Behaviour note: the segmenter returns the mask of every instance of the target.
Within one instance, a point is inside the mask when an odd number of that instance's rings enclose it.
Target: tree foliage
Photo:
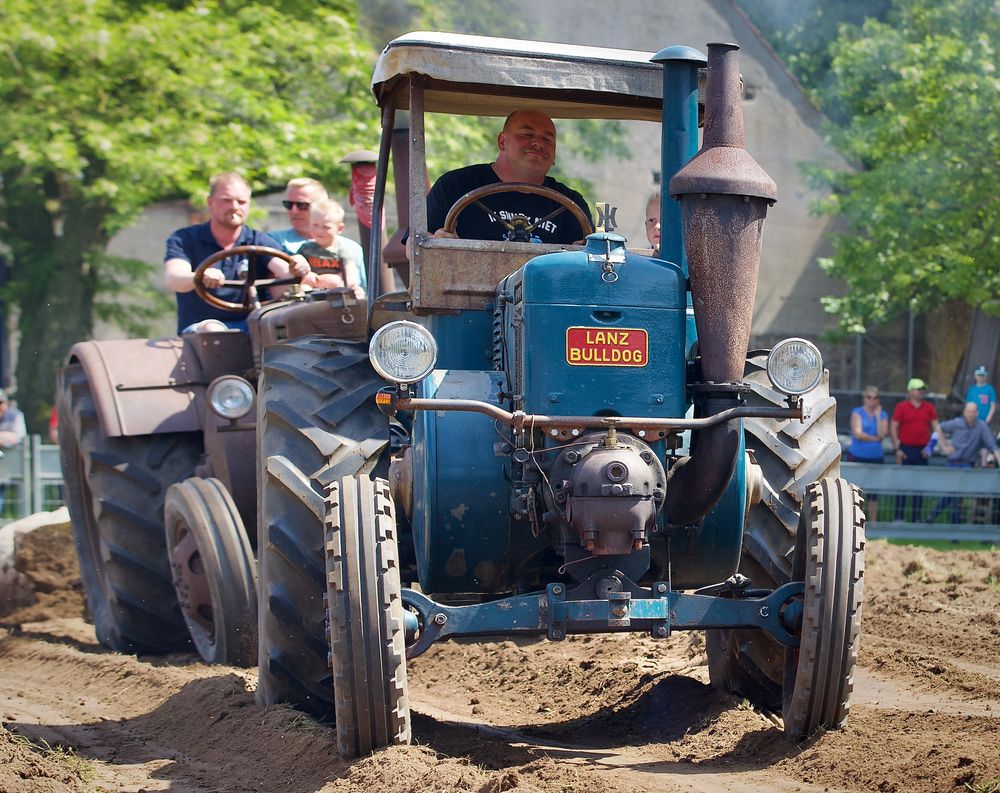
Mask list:
[[[41,9],[33,0],[7,0],[0,35],[0,102],[4,108],[4,124],[0,126],[0,231],[10,262],[7,304],[19,306],[18,397],[36,429],[51,399],[55,368],[72,343],[90,336],[95,315],[134,321],[156,308],[151,295],[123,305],[122,291],[141,291],[147,281],[134,261],[112,260],[104,253],[108,240],[153,201],[189,197],[201,204],[208,175],[233,169],[244,174],[256,190],[281,188],[290,177],[311,174],[333,185],[344,186],[350,175],[335,155],[377,140],[378,115],[367,89],[374,52],[351,19],[330,3],[140,2],[123,3],[112,0],[64,0]]]
[[[956,298],[974,305],[989,304],[1000,295],[1000,85],[996,71],[997,46],[1000,41],[1000,21],[994,0],[898,0],[887,22],[870,20],[860,27],[844,27],[832,50],[830,98],[846,110],[850,121],[832,131],[833,143],[857,166],[847,171],[814,166],[812,173],[818,183],[832,191],[819,210],[841,218],[849,229],[835,237],[833,257],[820,261],[826,272],[848,284],[845,296],[825,299],[827,309],[839,316],[843,330],[862,331],[867,323],[882,323],[912,306],[919,313]]]
[[[836,40],[842,25],[860,25],[870,18],[884,21],[892,5],[892,0],[839,0],[820,2],[804,2],[800,0],[739,0],[739,4],[800,82],[817,101],[824,102],[824,110],[834,118],[841,118],[839,110],[822,90],[829,84],[832,57],[831,46]]]
[[[289,178],[310,174],[333,188],[345,190],[350,171],[338,162],[344,151],[375,146],[380,119],[368,85],[377,51],[392,37],[416,28],[522,36],[527,26],[506,0],[199,0],[61,0],[42,9],[35,0],[6,0],[0,34],[0,96],[5,118],[0,131],[0,252],[8,262],[8,278],[1,297],[18,311],[17,396],[35,432],[43,426],[52,397],[55,371],[73,342],[91,337],[95,319],[111,320],[130,335],[142,335],[144,323],[170,303],[150,286],[149,267],[135,260],[110,257],[105,250],[110,239],[153,203],[185,198],[201,206],[211,173],[240,171],[257,193],[281,189]],[[453,118],[432,120],[427,129],[435,141],[429,162],[433,174],[493,154],[497,120]],[[604,151],[622,139],[614,126],[597,131],[584,126],[569,133],[561,145],[587,152]]]

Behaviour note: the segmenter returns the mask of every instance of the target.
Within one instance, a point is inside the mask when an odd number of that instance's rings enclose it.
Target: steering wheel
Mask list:
[[[209,256],[198,266],[194,273],[194,289],[199,298],[213,307],[235,313],[248,313],[262,304],[257,295],[258,288],[297,283],[301,283],[301,278],[297,276],[287,278],[253,279],[254,268],[248,265],[246,278],[242,280],[224,280],[221,287],[242,287],[243,302],[239,303],[223,300],[208,290],[204,283],[204,272],[218,261],[234,255],[245,254],[249,257],[258,256],[265,256],[268,261],[272,258],[280,258],[291,266],[295,263],[291,256],[283,251],[263,246],[245,245],[221,250]],[[275,302],[273,299],[263,303]]]
[[[551,188],[529,183],[511,182],[503,182],[484,186],[471,191],[460,198],[452,205],[446,216],[443,229],[454,234],[458,216],[467,208],[474,203],[489,214],[495,212],[479,202],[479,199],[493,194],[514,192],[537,195],[550,199],[560,205],[558,209],[533,224],[517,224],[517,230],[524,234],[531,232],[538,225],[555,217],[565,211],[569,211],[580,226],[584,236],[594,233],[594,228],[584,211],[570,198]],[[511,225],[507,225],[512,232],[516,229]]]

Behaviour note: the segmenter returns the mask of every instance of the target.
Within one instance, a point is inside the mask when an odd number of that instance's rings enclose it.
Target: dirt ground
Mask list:
[[[66,527],[35,531],[20,552],[17,567],[36,582],[38,602],[0,617],[0,791],[219,791],[413,793],[428,791],[607,793],[626,791],[994,791],[1000,789],[1000,558],[999,552],[939,552],[870,542],[868,547],[861,661],[848,727],[795,747],[783,741],[779,718],[709,688],[702,634],[681,632],[662,642],[636,636],[575,637],[563,642],[445,643],[409,665],[414,746],[392,748],[350,765],[337,759],[334,730],[286,707],[261,708],[254,703],[255,671],[202,665],[193,654],[159,658],[116,655],[100,648],[83,616],[83,602]]]

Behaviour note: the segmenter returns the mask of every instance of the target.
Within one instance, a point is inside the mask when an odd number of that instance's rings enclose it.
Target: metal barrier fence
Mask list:
[[[877,519],[867,522],[867,536],[871,537],[1000,543],[1000,471],[996,468],[963,469],[935,465],[921,466],[875,465],[844,462],[842,466],[842,477],[864,489],[868,502],[869,519],[872,517],[871,496],[877,499]]]
[[[868,537],[940,540],[969,540],[1000,544],[1000,470],[995,468],[975,469],[950,468],[940,465],[917,466],[873,465],[844,462],[841,475],[865,491],[868,502],[869,518],[873,517],[871,495],[877,498],[877,519],[868,521]],[[40,511],[50,511],[62,505],[62,475],[58,445],[42,444],[40,436],[32,435],[27,442],[6,450],[0,460],[0,525]]]
[[[4,450],[0,462],[0,525],[7,523],[37,512],[54,510],[63,504],[62,491],[62,475],[58,445],[42,444],[40,435],[32,435],[23,443]]]

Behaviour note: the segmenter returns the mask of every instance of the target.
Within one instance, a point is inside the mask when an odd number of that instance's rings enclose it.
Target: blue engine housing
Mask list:
[[[585,251],[543,255],[532,260],[508,278],[502,288],[505,366],[512,378],[509,393],[522,396],[520,408],[527,412],[555,415],[607,415],[669,417],[685,415],[685,278],[679,267],[664,261],[626,252],[623,237],[611,234],[590,235]],[[640,354],[635,348],[636,338],[645,340]],[[601,267],[605,261],[612,269],[606,274]],[[633,361],[621,361],[631,351]],[[633,359],[641,354],[641,363]]]
[[[427,317],[427,325],[440,345],[439,369],[418,386],[418,397],[475,399],[524,412],[549,415],[683,417],[688,409],[685,374],[690,332],[685,274],[675,264],[627,252],[620,235],[591,234],[584,250],[547,254],[534,258],[499,284],[494,310]],[[551,543],[517,515],[518,473],[502,434],[483,414],[446,411],[419,411],[413,418],[413,530],[420,584],[426,593],[503,593],[516,584],[532,586],[544,560],[552,555]],[[697,530],[687,529],[670,540],[674,586],[694,587],[726,579],[738,566],[745,500],[742,454],[734,477],[718,505]],[[651,538],[651,555],[665,574],[668,546],[662,532]],[[665,460],[664,442],[646,438],[656,455]]]

